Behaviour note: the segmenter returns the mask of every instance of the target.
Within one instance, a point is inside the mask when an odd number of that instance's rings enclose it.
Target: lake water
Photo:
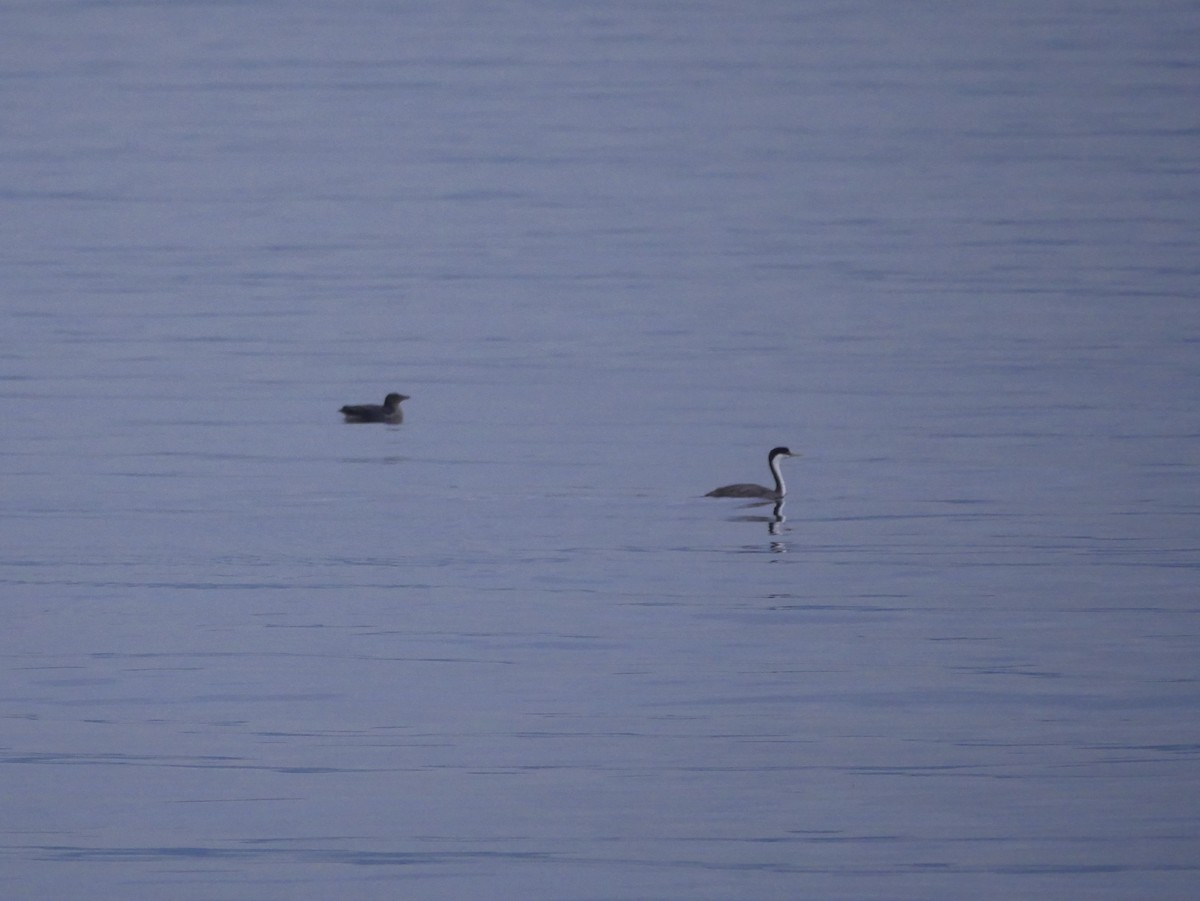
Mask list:
[[[4,629],[0,634],[0,894],[10,898],[347,899],[1194,899],[1200,891],[1200,65],[1200,10],[1194,2],[686,2],[58,2],[7,2],[0,11],[0,259]],[[766,450],[791,446],[785,509],[702,497],[720,483],[768,480]],[[340,405],[380,401],[389,390],[411,395],[401,427],[343,425]]]

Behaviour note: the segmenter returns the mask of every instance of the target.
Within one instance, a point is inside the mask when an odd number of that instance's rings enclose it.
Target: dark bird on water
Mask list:
[[[707,497],[724,497],[772,500],[781,500],[785,498],[786,488],[780,469],[780,465],[782,457],[798,456],[785,447],[775,447],[768,454],[768,464],[775,481],[774,489],[752,483],[740,483],[723,486],[715,489],[706,494]]]
[[[403,420],[403,412],[400,406],[401,402],[408,400],[409,396],[397,393],[391,393],[386,396],[383,405],[370,404],[356,405],[347,405],[340,408],[340,412],[344,415],[346,422],[353,423],[369,423],[380,422],[392,424],[400,424]]]

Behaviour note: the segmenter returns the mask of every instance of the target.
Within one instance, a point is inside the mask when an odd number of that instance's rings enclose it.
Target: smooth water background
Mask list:
[[[848,899],[1195,898],[1200,887],[1200,460],[1200,179],[1200,10],[1194,2],[573,2],[37,2],[0,5],[0,372],[3,630],[0,634],[0,894],[12,898]],[[781,442],[794,448],[785,513],[701,496],[720,483],[767,479],[765,452]],[[391,389],[412,395],[403,427],[342,425],[340,404],[378,401]]]

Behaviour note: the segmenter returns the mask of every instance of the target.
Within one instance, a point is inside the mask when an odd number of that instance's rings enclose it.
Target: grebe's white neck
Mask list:
[[[780,462],[785,453],[775,453],[769,459],[769,467],[774,478],[775,486],[775,491],[779,499],[785,498],[786,490],[785,483],[781,473]]]

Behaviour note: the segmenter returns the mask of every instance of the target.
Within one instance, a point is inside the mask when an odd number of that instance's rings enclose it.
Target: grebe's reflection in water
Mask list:
[[[783,497],[774,502],[771,514],[751,514],[732,517],[730,521],[739,522],[751,522],[766,523],[768,527],[768,534],[772,536],[779,536],[785,531],[784,524],[786,520],[784,509],[786,501]],[[771,541],[771,551],[777,553],[787,553],[787,545],[781,541]],[[764,503],[750,506],[766,506]]]

